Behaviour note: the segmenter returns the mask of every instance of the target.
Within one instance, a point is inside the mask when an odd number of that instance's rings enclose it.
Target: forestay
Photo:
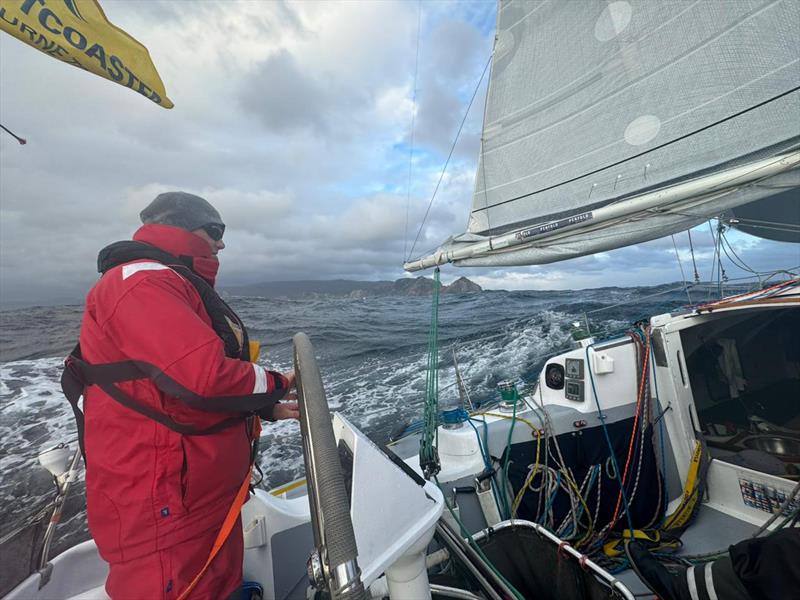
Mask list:
[[[545,263],[649,240],[685,229],[734,207],[790,190],[797,194],[800,138],[800,55],[797,44],[800,4],[793,0],[739,0],[728,2],[670,2],[632,1],[543,2],[499,0],[497,30],[479,163],[467,232],[448,241],[433,255],[405,265],[411,270],[451,261],[467,265],[500,265]]]

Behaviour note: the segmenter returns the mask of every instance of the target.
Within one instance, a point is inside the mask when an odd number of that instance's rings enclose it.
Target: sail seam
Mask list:
[[[505,226],[483,231],[480,236],[499,235],[520,229],[547,223],[576,214],[576,211],[581,212],[590,211],[609,206],[642,194],[670,187],[688,181],[688,177],[679,177],[665,181],[616,197],[604,199],[575,209],[552,213]],[[714,165],[694,174],[691,179],[701,178],[706,174],[739,165],[747,164],[758,157],[768,155],[773,157],[800,149],[800,137],[794,137],[779,144],[760,149],[724,163]]]
[[[542,192],[547,191],[590,176],[620,165],[670,145],[731,120],[800,90],[800,85],[795,87],[755,105],[742,110],[701,128],[695,130],[647,150],[613,163],[553,185],[484,207],[473,209],[472,214],[533,196]]]
[[[541,4],[537,5],[534,9],[530,11],[513,23],[505,28],[506,31],[509,31],[521,23],[529,18],[532,14],[536,12],[547,4],[546,2],[542,2]],[[505,6],[511,6],[509,4]],[[502,13],[502,7],[501,9],[501,15]]]
[[[745,88],[750,87],[762,80],[773,75],[798,63],[800,59],[795,59],[755,79],[749,81],[721,95],[694,106],[663,121],[662,125],[665,125],[690,114],[695,111],[721,100]],[[588,152],[538,172],[529,174],[493,187],[488,190],[484,189],[484,193],[491,191],[538,176],[545,172],[550,171],[581,160],[593,154],[607,150],[619,144],[621,140],[616,140],[603,146],[595,148]],[[592,105],[569,117],[530,134],[516,139],[488,151],[490,153],[500,150],[505,150],[508,146],[546,130],[554,127],[594,106]],[[476,191],[475,196],[480,192]]]
[[[568,115],[561,120],[509,141],[502,145],[488,151],[490,153],[503,149],[510,145],[537,134],[578,116],[593,108],[602,102],[613,98],[670,68],[674,67],[710,44],[727,35],[733,30],[781,0],[773,0],[773,2],[743,16],[725,29],[703,40],[676,56],[669,62],[664,63],[655,70],[644,73],[639,77],[630,81],[625,85],[597,99],[594,103],[583,107]],[[492,126],[501,121],[507,119],[513,115],[525,110],[520,108],[517,112],[499,119],[491,124]],[[550,96],[573,85],[574,81],[548,95]],[[742,85],[738,89],[752,84],[763,78],[763,76]],[[771,72],[773,73],[797,61],[792,61]],[[594,72],[595,73],[612,59],[601,65]],[[547,108],[551,103],[547,103],[543,108]],[[593,72],[587,72],[587,76]]]
[[[622,54],[624,49],[620,48],[592,70],[587,72],[539,99],[527,105],[507,114],[488,124],[489,128],[505,120],[512,119],[525,112],[537,112],[532,107],[544,102],[546,106],[551,106],[553,96],[557,98],[567,93],[574,88],[577,82],[593,80],[602,69]],[[648,31],[644,35],[633,42],[638,45],[692,9],[703,0],[698,0],[678,13],[673,17],[652,30]],[[629,85],[599,99],[604,100],[642,80],[641,78],[629,83]],[[509,31],[525,18],[506,29]],[[649,73],[642,77],[648,77]]]

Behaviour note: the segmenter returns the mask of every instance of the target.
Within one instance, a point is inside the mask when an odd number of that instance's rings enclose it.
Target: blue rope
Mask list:
[[[553,493],[548,497],[543,514],[540,521],[545,520],[547,516],[550,512],[552,508],[552,504],[554,500],[558,493],[560,486],[561,473],[557,471],[556,476],[556,484]],[[544,526],[546,523],[540,522],[540,524]]]
[[[488,448],[488,439],[487,426],[485,418],[481,420],[470,417],[468,421],[475,433],[478,441],[478,445],[484,462],[485,468],[489,471],[493,471],[493,468]],[[503,504],[502,505],[498,496],[493,475],[490,481],[490,488],[499,510],[502,510]],[[484,443],[482,441],[479,433],[473,422],[473,421],[482,422],[485,439]]]
[[[663,513],[661,522],[659,526],[660,528],[666,518],[667,499],[666,472],[665,437],[663,420],[666,410],[661,408],[660,395],[658,389],[655,360],[650,359],[651,364],[653,380],[659,415],[657,416],[659,431],[661,462],[661,472],[663,492],[662,495],[662,509]]]
[[[468,421],[475,433],[477,438],[480,451],[484,462],[484,466],[488,469],[491,469],[491,464],[484,449],[483,443],[481,439],[480,434],[472,421],[478,421],[471,416]],[[485,420],[483,421],[484,429],[486,426]]]
[[[630,531],[634,530],[628,502],[627,496],[622,479],[622,473],[619,468],[606,423],[606,417],[603,413],[600,405],[591,366],[589,351],[595,344],[590,344],[585,348],[586,362],[586,368],[589,374],[593,394],[598,411],[598,417],[601,423],[604,434],[609,450],[611,458],[619,484],[625,513]]]
[[[580,530],[575,528],[575,524],[579,524],[582,517],[585,511],[583,502],[578,502],[578,511],[576,514],[574,522],[569,522],[569,529],[565,530],[561,537],[567,539],[573,532],[577,535]],[[585,494],[584,499],[588,504],[588,498],[596,480],[601,467],[599,465],[595,465],[590,468],[589,475],[589,479],[587,484],[585,490],[579,490],[582,496]]]

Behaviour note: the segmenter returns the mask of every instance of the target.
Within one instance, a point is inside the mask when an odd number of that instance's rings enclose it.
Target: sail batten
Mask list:
[[[614,212],[629,199],[651,198],[659,190],[671,190],[706,177],[792,154],[800,147],[800,57],[798,50],[800,3],[795,0],[737,0],[719,2],[628,0],[566,2],[499,0],[497,30],[480,153],[466,235],[455,236],[423,263],[446,259],[461,264],[508,264],[513,253],[515,265],[549,262],[660,237],[754,201],[768,202],[770,194],[766,187],[731,190],[713,202],[700,198],[709,191],[696,189],[699,210],[681,220],[671,202],[689,203],[692,198],[680,196],[636,216],[638,227],[626,230],[612,218],[600,222],[598,215]],[[605,226],[618,244],[596,242]],[[790,197],[799,202],[800,183],[792,183]],[[556,252],[553,240],[563,235],[568,241]],[[511,241],[520,234],[525,239],[525,251]],[[465,244],[474,246],[476,251],[465,252]]]

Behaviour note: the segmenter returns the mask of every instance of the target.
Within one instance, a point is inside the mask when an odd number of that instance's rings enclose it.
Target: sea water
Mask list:
[[[261,364],[281,372],[292,368],[292,335],[301,330],[309,335],[316,351],[331,411],[339,411],[378,443],[385,443],[397,427],[420,418],[424,399],[431,306],[430,297],[378,297],[359,299],[321,296],[296,299],[232,298],[228,300],[248,326],[251,338],[262,341]],[[442,295],[438,314],[440,403],[460,402],[453,356],[472,402],[481,403],[498,398],[497,383],[504,380],[534,381],[548,356],[573,348],[576,325],[599,338],[620,335],[634,321],[677,308],[687,303],[686,294],[674,285],[657,288],[609,288],[589,290],[545,292],[486,291],[476,294]],[[52,498],[53,486],[49,474],[37,465],[38,452],[64,441],[76,446],[76,432],[71,409],[62,395],[59,382],[63,359],[77,340],[82,309],[79,305],[0,311],[0,538],[17,528]],[[265,475],[261,487],[270,488],[303,476],[302,451],[298,422],[266,423],[259,463]],[[84,486],[81,481],[73,486],[54,546],[55,553],[86,537]]]

